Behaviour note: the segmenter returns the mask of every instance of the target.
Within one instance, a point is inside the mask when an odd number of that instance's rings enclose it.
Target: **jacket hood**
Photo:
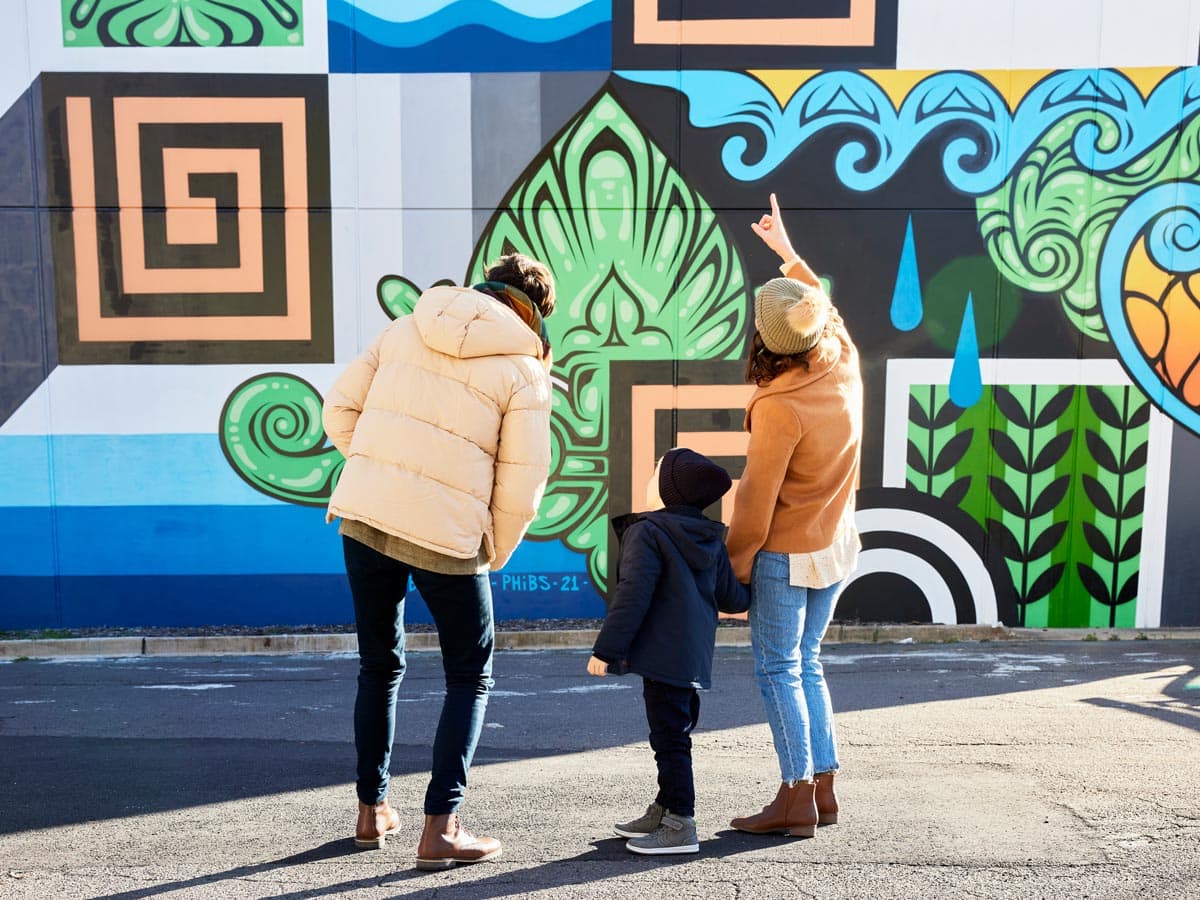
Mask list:
[[[699,571],[715,566],[721,554],[726,553],[724,541],[725,527],[723,523],[709,519],[701,511],[689,506],[673,506],[646,513],[627,514],[614,519],[612,524],[619,539],[629,527],[638,522],[645,521],[650,523],[669,538],[690,568]]]
[[[458,358],[470,358],[507,355],[528,355],[540,360],[542,353],[541,339],[515,312],[483,293],[466,287],[443,285],[429,288],[418,298],[412,318],[425,345],[441,353]]]

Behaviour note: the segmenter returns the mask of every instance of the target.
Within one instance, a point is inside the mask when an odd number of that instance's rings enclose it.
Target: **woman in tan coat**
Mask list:
[[[774,800],[758,814],[733,819],[732,827],[749,832],[814,836],[817,825],[837,822],[833,780],[838,764],[830,699],[819,658],[820,643],[832,617],[841,586],[855,566],[860,545],[854,522],[854,497],[858,485],[862,430],[862,385],[858,351],[811,268],[794,252],[772,193],[771,212],[751,227],[781,257],[784,276],[762,286],[755,299],[755,324],[746,376],[758,386],[747,406],[745,426],[751,434],[746,466],[738,487],[727,543],[736,577],[751,584],[750,628],[757,676],[781,771],[781,785]]]
[[[425,798],[425,825],[417,850],[417,868],[439,868],[494,858],[500,854],[500,842],[466,833],[457,819],[492,684],[493,616],[489,571],[505,565],[531,523],[543,494],[550,463],[550,349],[543,322],[555,307],[553,280],[545,265],[514,253],[487,270],[487,281],[472,288],[439,285],[421,295],[412,314],[395,320],[342,374],[326,397],[323,416],[326,433],[347,459],[328,507],[327,521],[341,516],[345,562],[354,602],[360,661],[354,719],[359,809],[355,840],[359,848],[381,848],[400,822],[386,800],[397,691],[405,670],[403,609],[410,576],[438,626],[446,683],[445,698],[433,746],[432,775]]]

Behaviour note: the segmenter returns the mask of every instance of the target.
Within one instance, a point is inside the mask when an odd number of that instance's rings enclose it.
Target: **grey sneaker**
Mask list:
[[[699,851],[698,838],[694,818],[679,816],[669,812],[665,812],[658,828],[648,834],[628,840],[626,844],[627,849],[635,854],[656,855],[694,853]]]
[[[659,827],[663,816],[666,811],[664,807],[656,802],[652,802],[648,807],[644,815],[628,822],[615,824],[614,830],[617,835],[628,838],[635,838],[649,834]]]

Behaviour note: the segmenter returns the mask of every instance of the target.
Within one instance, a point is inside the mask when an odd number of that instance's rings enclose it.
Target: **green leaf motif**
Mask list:
[[[1106,606],[1113,606],[1112,596],[1107,584],[1094,568],[1084,563],[1077,563],[1077,569],[1080,579],[1088,593],[1098,602]]]
[[[283,501],[309,506],[326,506],[345,459],[334,447],[327,446],[322,421],[322,399],[314,387],[302,379],[283,373],[267,373],[250,378],[233,390],[221,411],[218,431],[223,452],[234,471],[254,489]]]
[[[1073,144],[1079,127],[1092,124],[1097,128],[1096,146],[1113,147],[1125,139],[1118,123],[1093,111],[1082,111],[1066,117],[1053,126],[1013,169],[1010,177],[1000,188],[976,202],[981,236],[999,271],[1014,284],[1034,292],[1059,294],[1065,314],[1084,335],[1107,342],[1108,336],[1099,307],[1097,271],[1102,247],[1116,218],[1135,196],[1158,184],[1173,180],[1188,181],[1200,174],[1200,119],[1192,118],[1136,160],[1115,171],[1096,176],[1076,157]]]
[[[298,0],[148,0],[61,0],[63,40],[66,47],[203,47],[300,46],[303,42],[303,3]]]
[[[421,294],[421,289],[411,280],[399,275],[385,275],[378,281],[376,291],[379,304],[388,317],[393,320],[412,313]],[[443,279],[435,282],[433,286],[452,285],[454,281]]]
[[[558,300],[555,313],[546,320],[555,356],[555,376],[567,385],[554,396],[553,466],[550,482],[530,537],[562,539],[570,548],[587,554],[591,577],[603,591],[607,581],[609,413],[609,365],[616,361],[735,359],[741,354],[749,299],[741,261],[708,204],[685,181],[606,89],[562,131],[520,178],[484,232],[468,271],[472,280],[480,279],[486,265],[505,253],[517,251],[547,263],[554,275]]]

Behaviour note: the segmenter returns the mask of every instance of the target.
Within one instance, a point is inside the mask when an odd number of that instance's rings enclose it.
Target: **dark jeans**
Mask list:
[[[360,802],[376,805],[386,797],[394,732],[397,690],[405,672],[403,609],[410,575],[434,618],[439,637],[446,686],[444,702],[433,745],[431,778],[424,801],[425,815],[455,813],[464,798],[467,776],[483,725],[491,679],[494,638],[491,586],[488,575],[444,575],[427,571],[396,561],[350,538],[343,538],[345,563],[354,602],[360,661],[354,717],[355,739],[358,759],[356,789]]]
[[[692,743],[690,734],[698,722],[700,702],[698,692],[693,688],[683,688],[644,678],[643,693],[650,732],[649,743],[654,752],[658,773],[659,793],[655,801],[674,814],[691,817],[695,814],[695,796],[691,752]]]

